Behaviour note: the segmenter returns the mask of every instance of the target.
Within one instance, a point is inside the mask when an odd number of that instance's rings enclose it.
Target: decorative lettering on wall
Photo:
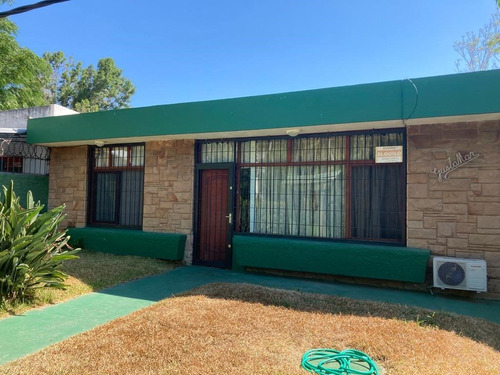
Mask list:
[[[460,167],[473,160],[480,156],[479,152],[477,154],[471,151],[463,156],[459,151],[456,155],[456,159],[452,163],[451,158],[448,158],[448,165],[440,169],[435,168],[430,172],[438,175],[438,181],[441,182],[445,179],[448,179],[449,174]]]

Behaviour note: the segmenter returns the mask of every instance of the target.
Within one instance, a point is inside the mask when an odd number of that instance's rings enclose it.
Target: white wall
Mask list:
[[[0,111],[0,128],[26,129],[28,118],[34,118],[58,116],[67,115],[78,114],[78,112],[72,110],[58,105],[52,104],[52,105],[40,107],[36,107],[20,109],[4,111]]]

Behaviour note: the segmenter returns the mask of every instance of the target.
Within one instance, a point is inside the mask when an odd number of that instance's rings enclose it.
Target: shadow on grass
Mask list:
[[[178,295],[178,296],[195,295],[202,295],[210,298],[235,300],[272,306],[277,306],[305,312],[316,312],[332,314],[351,315],[362,317],[376,317],[388,319],[395,319],[407,322],[413,322],[421,326],[430,326],[439,329],[449,331],[487,345],[500,351],[500,325],[484,320],[440,311],[436,312],[428,309],[410,306],[388,303],[356,300],[344,297],[338,297],[327,295],[306,293],[295,291],[277,289],[247,284],[211,283],[200,287]]]
[[[85,284],[95,291],[99,290],[144,277],[165,272],[179,267],[179,262],[161,260],[157,259],[135,256],[117,255],[86,250],[83,250],[78,253],[79,259],[71,260],[64,263],[63,268],[64,272]]]
[[[500,325],[490,321],[458,314],[476,314],[475,316],[493,316],[500,305],[486,301],[472,302],[464,300],[451,300],[446,298],[418,293],[403,292],[385,289],[328,283],[265,275],[257,275],[227,271],[213,268],[191,266],[179,268],[170,272],[145,278],[99,291],[102,293],[129,298],[147,300],[155,302],[175,295],[198,294],[210,297],[232,299],[285,307],[303,311],[310,311],[369,317],[379,317],[417,323],[422,326],[432,326],[462,335],[500,350]],[[335,296],[346,295],[353,298]],[[445,311],[453,311],[458,313],[454,314]],[[380,302],[370,301],[376,298]]]
[[[79,258],[68,260],[63,263],[62,269],[69,277],[65,282],[65,289],[49,288],[38,288],[22,301],[10,301],[0,306],[0,319],[6,318],[13,315],[20,315],[31,309],[59,303],[96,291],[97,292],[152,275],[160,274],[174,269],[180,266],[180,262],[133,256],[122,256],[105,253],[95,252],[88,250],[82,250],[77,254]],[[131,294],[133,298],[141,298],[141,291],[135,292],[131,289],[125,292]]]

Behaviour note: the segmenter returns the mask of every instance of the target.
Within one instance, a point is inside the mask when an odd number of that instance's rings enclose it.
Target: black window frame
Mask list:
[[[301,135],[296,137],[280,136],[226,139],[214,140],[201,140],[196,143],[196,160],[198,164],[204,164],[203,145],[215,142],[234,142],[234,146],[226,148],[227,154],[223,155],[224,160],[230,160],[235,162],[235,221],[234,232],[239,235],[247,235],[312,239],[319,240],[364,243],[373,243],[400,246],[406,246],[406,151],[407,147],[406,140],[406,128],[390,128],[362,131],[327,133]],[[343,233],[342,238],[261,233],[243,232],[240,225],[242,221],[240,203],[241,183],[240,178],[242,169],[250,165],[259,166],[288,166],[309,165],[326,166],[341,165],[345,166],[346,181],[345,192],[345,215]],[[382,236],[375,238],[361,238],[355,235],[352,208],[354,198],[351,196],[353,189],[352,175],[355,168],[363,167],[371,169],[388,165],[397,170],[399,179],[396,185],[398,202],[398,209],[397,220],[392,231],[399,231],[390,238]],[[375,148],[368,152],[371,158],[355,160],[351,155],[351,141],[356,136],[373,136],[381,136],[398,133],[403,151],[402,162],[396,163],[376,163],[373,153]],[[331,137],[342,136],[346,137],[345,150],[346,154],[343,160],[298,162],[291,160],[297,157],[292,155],[292,145],[295,140],[311,138]],[[254,163],[243,163],[241,155],[242,143],[254,140],[258,141],[265,140],[285,140],[287,145],[286,156],[286,161]],[[213,157],[204,162],[214,162]]]
[[[94,227],[120,228],[127,229],[142,230],[143,222],[144,194],[145,154],[145,143],[127,143],[125,144],[113,144],[102,146],[90,146],[88,150],[88,180],[87,225]],[[111,175],[115,176],[116,188],[114,195],[116,202],[112,220],[99,220],[96,218],[97,212],[96,208],[98,176],[102,175]],[[137,194],[132,197],[136,200],[136,208],[133,213],[137,216],[132,220],[134,224],[123,223],[121,217],[128,214],[121,213],[122,201],[131,197],[125,197],[121,194],[126,179],[123,174],[127,172],[140,172],[140,177],[135,186],[138,190]],[[122,149],[127,147],[127,158],[126,165],[117,166],[113,166],[113,149]],[[109,148],[109,165],[105,166],[96,166],[95,161],[98,150],[102,151]],[[143,150],[142,155],[142,162],[138,165],[132,165],[131,156],[132,147],[142,146]]]

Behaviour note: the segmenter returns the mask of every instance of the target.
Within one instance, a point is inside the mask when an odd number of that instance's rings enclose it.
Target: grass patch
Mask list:
[[[427,310],[388,304],[362,301],[240,284],[211,284],[169,299],[76,336],[31,355],[0,367],[0,374],[246,374],[282,374],[303,375],[307,373],[299,365],[305,351],[314,348],[330,348],[338,350],[353,348],[366,352],[383,368],[386,375],[489,374],[500,374],[500,357],[499,348],[500,326],[486,321],[449,314],[435,313]],[[432,316],[432,324],[422,324],[422,316]],[[476,337],[471,337],[472,328],[479,330]]]
[[[4,318],[12,314],[20,314],[30,309],[60,302],[122,283],[128,281],[170,270],[178,266],[178,262],[173,262],[134,256],[121,256],[105,253],[95,252],[88,250],[83,250],[78,253],[79,259],[67,261],[63,264],[62,268],[69,276],[65,283],[68,287],[64,290],[49,288],[38,288],[32,298],[22,303],[9,304],[0,308],[0,318]]]

